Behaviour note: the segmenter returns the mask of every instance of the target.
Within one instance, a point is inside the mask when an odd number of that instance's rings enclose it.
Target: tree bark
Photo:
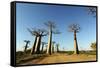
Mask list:
[[[54,53],[54,43],[52,46],[52,53]]]
[[[52,37],[52,30],[50,28],[49,35],[48,43],[47,50],[47,54],[51,55],[51,49]]]
[[[41,36],[39,36],[38,47],[37,48],[37,52],[35,53],[40,53],[40,49],[41,43]]]
[[[40,35],[37,39],[37,41],[35,49],[35,53],[38,54],[40,53],[40,49],[41,41],[41,37]]]
[[[59,52],[59,45],[57,45],[57,52]]]
[[[28,45],[27,47],[28,43],[26,43],[24,51],[25,54],[27,49]]]
[[[41,50],[43,53],[44,48],[44,44],[42,44],[42,48]]]
[[[38,44],[39,40],[39,37],[37,37],[37,39],[35,49],[34,53],[38,52],[37,51]]]
[[[75,48],[74,54],[79,54],[78,46],[76,34],[76,31],[74,31],[74,50]]]
[[[34,54],[35,49],[37,40],[37,36],[36,35],[35,40],[33,46],[31,50],[31,55]]]

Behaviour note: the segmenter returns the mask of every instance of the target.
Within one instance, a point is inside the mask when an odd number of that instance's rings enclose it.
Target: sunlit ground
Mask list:
[[[44,64],[57,63],[63,63],[72,62],[76,62],[89,61],[96,61],[96,54],[91,53],[87,54],[80,54],[76,55],[74,54],[60,53],[53,53],[52,55],[48,55],[44,54],[39,56],[41,57],[33,58],[30,59],[29,57],[33,57],[32,56],[28,56],[28,58],[24,59],[20,62],[22,63],[19,63],[19,65],[23,65],[36,64]],[[26,61],[24,60],[29,59]]]

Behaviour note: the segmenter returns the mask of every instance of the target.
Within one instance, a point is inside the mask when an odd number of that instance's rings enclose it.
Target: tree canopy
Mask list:
[[[96,42],[92,42],[94,43],[91,43],[91,48],[94,50],[96,50]]]

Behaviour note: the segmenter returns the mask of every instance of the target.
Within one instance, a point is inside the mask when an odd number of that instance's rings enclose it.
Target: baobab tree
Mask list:
[[[59,44],[56,44],[57,52],[59,52]]]
[[[35,53],[39,54],[37,53],[41,53],[40,52],[41,39],[42,37],[47,35],[47,31],[43,29],[34,29],[32,30],[28,29],[28,30],[31,34],[35,36],[35,39],[33,47],[32,46],[31,54]]]
[[[34,54],[36,45],[37,39],[39,35],[36,29],[32,30],[28,29],[28,31],[32,34],[30,35],[35,36],[35,40],[33,45],[31,49],[31,55]]]
[[[51,48],[52,50],[52,33],[58,34],[57,33],[59,34],[61,32],[55,32],[54,30],[56,27],[55,23],[51,21],[47,21],[49,22],[44,23],[48,28],[48,37],[49,35],[48,41],[47,52],[46,53],[50,55],[51,55],[51,50],[52,52]]]
[[[97,9],[96,7],[88,7],[87,10],[88,10],[88,14],[93,15],[95,18]]]
[[[48,44],[46,44],[45,47],[45,53],[47,53],[47,48]]]
[[[44,45],[48,43],[44,42],[42,42],[42,47],[41,51],[43,52],[44,48]]]
[[[54,40],[52,43],[52,53],[54,53],[54,46],[56,42]]]
[[[75,49],[74,54],[79,54],[78,46],[76,34],[77,33],[80,31],[80,27],[79,24],[71,24],[69,27],[69,31],[72,32],[74,32],[74,47]]]
[[[35,49],[35,53],[39,54],[40,53],[40,49],[41,41],[42,37],[47,35],[48,34],[46,30],[44,29],[37,29],[38,35],[37,41]]]
[[[25,46],[24,53],[26,53],[28,46],[28,44],[31,42],[28,40],[24,40],[25,44],[26,42]]]

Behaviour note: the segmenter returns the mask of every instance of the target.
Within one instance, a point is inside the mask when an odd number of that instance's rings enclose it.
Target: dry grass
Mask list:
[[[29,64],[44,64],[57,63],[71,62],[75,62],[88,61],[96,61],[96,55],[80,54],[78,55],[71,54],[73,55],[69,55],[65,53],[57,53],[50,55],[44,58],[42,56],[41,58],[32,60],[25,63],[22,63],[26,65]]]

